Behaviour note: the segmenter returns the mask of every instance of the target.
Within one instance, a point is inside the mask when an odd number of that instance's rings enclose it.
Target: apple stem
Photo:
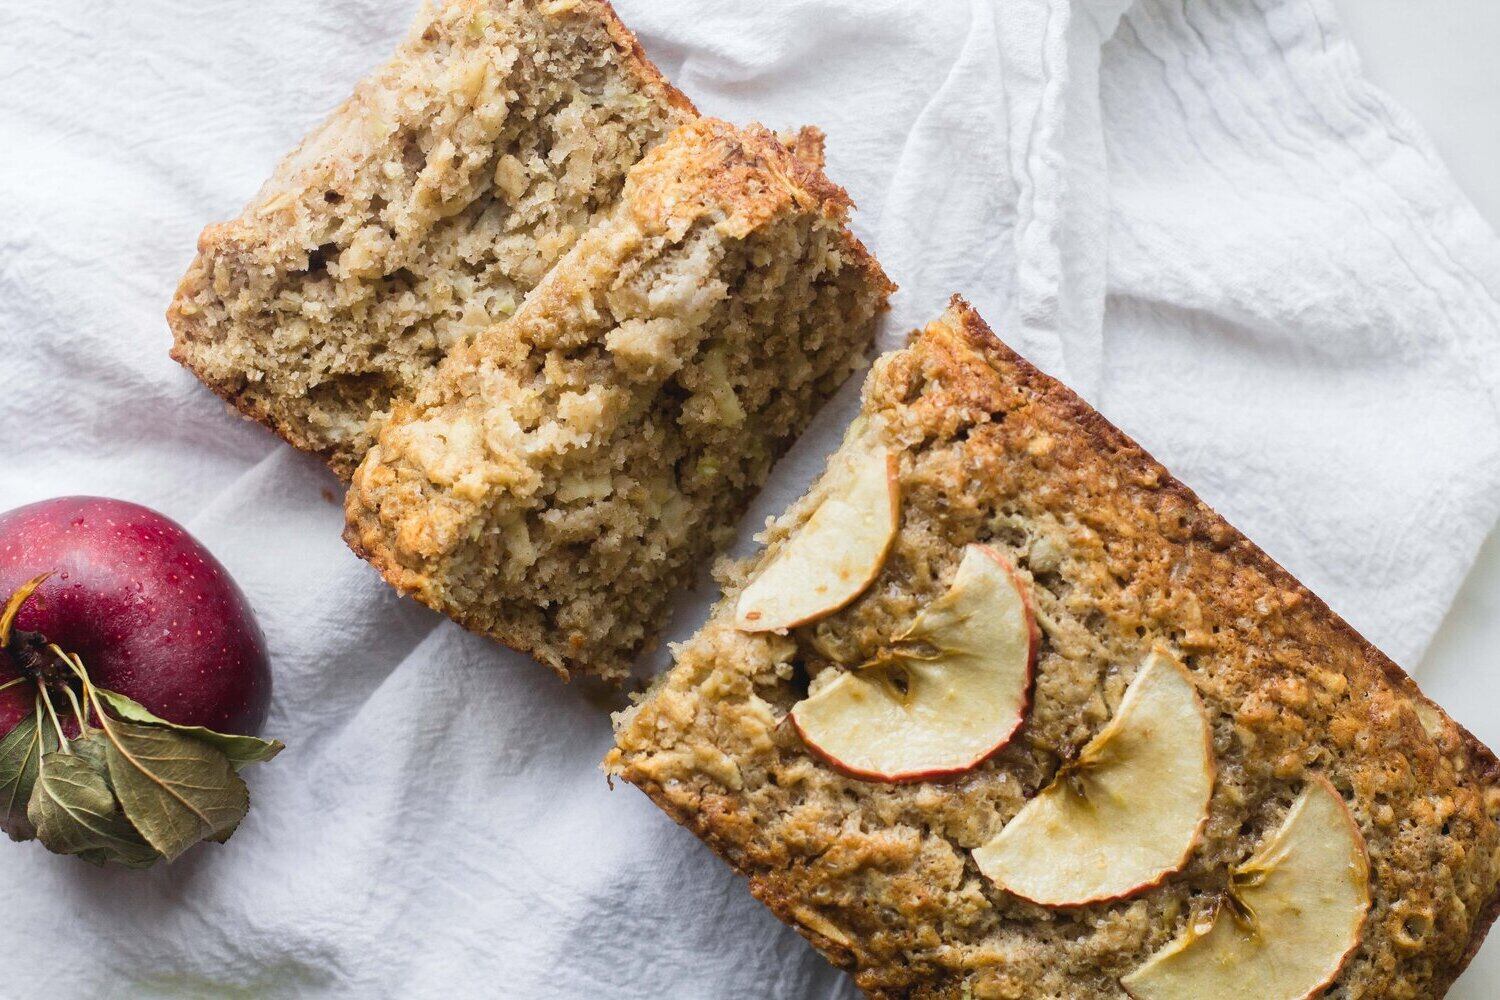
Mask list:
[[[10,641],[3,647],[17,673],[40,684],[58,680],[56,665],[48,655],[48,644],[43,636],[37,633],[20,630],[15,630],[10,637]]]
[[[48,715],[57,734],[63,752],[67,753],[71,752],[71,745],[62,729],[50,696],[45,685],[38,685],[38,696],[45,706]]]
[[[887,648],[879,651],[874,657],[848,669],[852,672],[871,677],[885,686],[898,701],[905,703],[909,698],[911,690],[911,676],[902,662],[905,654]],[[923,659],[918,656],[912,656],[911,659]]]
[[[55,653],[72,671],[79,681],[84,705],[94,703],[96,712],[102,712],[93,693],[94,688],[81,658],[75,653],[68,653],[55,646],[51,646]],[[87,711],[74,694],[71,686],[64,685],[63,689],[68,695],[77,714],[81,731],[90,728]]]
[[[68,653],[55,644],[49,644],[49,650],[64,663],[78,679],[80,683],[86,686],[90,684],[88,676],[80,658],[75,654]]]
[[[82,707],[78,698],[70,687],[64,687],[63,690],[66,694],[71,704],[74,714],[79,726],[80,733],[86,733],[90,728],[86,714]]]
[[[1261,879],[1256,876],[1246,879],[1241,877],[1241,872],[1231,866],[1229,881],[1223,893],[1224,902],[1234,920],[1245,930],[1253,934],[1259,934],[1258,918],[1254,910],[1241,896],[1240,885],[1251,886],[1258,884]]]
[[[1082,804],[1092,805],[1086,778],[1091,765],[1089,760],[1081,756],[1076,756],[1061,765],[1054,780],[1061,782],[1064,788],[1078,799]]]

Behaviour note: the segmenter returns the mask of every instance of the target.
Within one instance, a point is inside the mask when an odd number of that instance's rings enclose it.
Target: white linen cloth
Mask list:
[[[1,508],[69,492],[140,500],[181,520],[227,563],[255,604],[275,655],[276,691],[267,731],[290,744],[282,758],[249,774],[254,806],[234,840],[149,872],[102,871],[28,847],[0,846],[0,994],[15,996],[850,997],[850,983],[763,911],[725,867],[630,788],[608,790],[597,764],[610,742],[605,700],[394,596],[341,544],[336,482],[317,464],[229,414],[168,357],[163,310],[204,223],[233,215],[285,151],[395,46],[416,6],[413,0],[95,3],[0,4],[0,357]],[[1453,184],[1418,128],[1366,81],[1325,0],[1013,0],[913,3],[896,0],[618,0],[649,52],[706,113],[783,127],[816,122],[829,132],[829,171],[861,205],[853,223],[902,287],[880,343],[889,348],[961,290],[1014,346],[1079,390],[1404,665],[1416,664],[1500,507],[1500,243]],[[743,541],[813,477],[855,404],[852,385],[780,468],[741,531]],[[673,635],[690,632],[713,593],[706,584],[680,604]]]

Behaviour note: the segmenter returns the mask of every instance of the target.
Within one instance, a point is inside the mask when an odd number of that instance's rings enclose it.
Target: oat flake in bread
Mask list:
[[[167,315],[175,337],[172,355],[222,397],[299,448],[320,454],[346,479],[372,442],[393,401],[407,395],[446,353],[476,330],[507,316],[584,231],[614,204],[628,169],[673,127],[696,116],[690,102],[664,80],[604,0],[449,0],[424,7],[403,46],[286,158],[238,218],[208,227]]]
[[[346,506],[348,542],[402,592],[561,671],[619,680],[660,630],[672,592],[690,583],[696,567],[723,542],[767,473],[827,399],[864,360],[892,284],[844,224],[850,201],[820,170],[820,137],[806,130],[789,147],[759,125],[741,129],[713,119],[700,119],[679,128],[632,169],[617,208],[577,242],[509,319],[482,329],[452,353],[409,403],[400,403],[353,479]]]
[[[862,425],[896,456],[900,528],[876,575],[852,602],[782,632],[738,628],[740,599],[838,489],[827,476],[767,531],[765,552],[727,571],[725,599],[640,703],[619,715],[607,770],[636,785],[749,879],[752,892],[874,997],[1033,998],[1440,998],[1473,955],[1500,906],[1500,769],[1493,754],[1430,702],[1401,670],[1077,396],[1004,346],[959,298],[942,317],[878,362],[865,384]],[[918,713],[1007,666],[1015,682],[1014,656],[976,657],[951,631],[975,549],[993,550],[1013,572],[1041,631],[1022,725],[996,728],[992,753],[940,781],[892,771],[882,780],[853,776],[842,758],[857,741],[876,767],[941,759],[941,732],[928,723],[915,747],[884,747],[889,730],[857,726],[897,706]],[[1061,858],[1035,833],[1061,814],[1080,824],[1102,790],[1164,804],[1166,833],[1190,847],[1149,856],[1134,839],[1154,835],[1152,823],[1111,824],[1113,855],[1078,842]],[[1158,739],[1197,750],[1150,761],[1150,782],[1129,774]],[[855,682],[865,686],[833,721],[808,709]],[[950,633],[911,633],[938,610]],[[1175,732],[1206,723],[1207,745]],[[1075,862],[1073,854],[1105,856],[1105,868]],[[1004,576],[990,572],[989,596],[1003,595]],[[854,435],[830,463],[846,460]]]

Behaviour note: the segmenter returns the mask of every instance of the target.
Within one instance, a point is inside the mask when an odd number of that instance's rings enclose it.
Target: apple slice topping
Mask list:
[[[1369,864],[1363,837],[1339,794],[1325,778],[1317,777],[1308,783],[1277,830],[1245,864],[1231,869],[1228,887],[1211,912],[1121,980],[1127,991],[1139,1000],[1229,1000],[1247,995],[1269,1000],[1305,1000],[1331,983],[1359,942],[1370,903]]]
[[[736,609],[736,627],[745,632],[784,630],[803,625],[838,611],[856,598],[877,577],[899,527],[899,482],[896,456],[872,432],[855,433],[828,472],[826,497],[802,526],[740,594]]]
[[[1028,593],[1005,557],[986,545],[968,545],[948,590],[920,612],[911,625],[872,661],[815,686],[812,694],[793,708],[790,718],[807,745],[830,765],[851,776],[874,781],[897,782],[933,778],[969,771],[1006,744],[1020,725],[1027,706],[1039,634]]]
[[[1153,651],[1128,687],[1114,717],[1059,773],[1055,780],[1025,805],[994,839],[972,852],[980,871],[998,886],[1018,896],[1046,906],[1071,906],[1122,898],[1157,884],[1185,864],[1206,822],[1214,778],[1209,721],[1186,670],[1169,652]]]

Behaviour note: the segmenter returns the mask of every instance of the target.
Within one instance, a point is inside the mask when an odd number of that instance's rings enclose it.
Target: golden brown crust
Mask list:
[[[623,22],[607,0],[581,0],[575,7],[581,12],[590,12],[606,22],[611,37],[627,66],[640,82],[642,89],[651,92],[690,119],[700,114],[692,101],[668,80],[646,54],[637,37]]]
[[[822,130],[814,126],[804,126],[797,130],[784,132],[779,135],[781,142],[791,151],[793,156],[819,172],[825,168],[825,135]]]
[[[1228,865],[1246,857],[1306,780],[1327,776],[1345,797],[1368,845],[1375,879],[1368,930],[1331,994],[1415,998],[1441,995],[1470,959],[1496,913],[1500,862],[1500,769],[1493,754],[1427,700],[1405,674],[1087,404],[996,340],[974,311],[956,297],[948,313],[904,350],[881,359],[866,386],[865,414],[903,448],[903,529],[883,574],[851,608],[784,638],[744,635],[731,628],[735,589],[642,703],[621,718],[607,768],[637,785],[751,879],[755,893],[875,996],[1121,997],[1118,978],[1171,938],[1212,896]],[[959,548],[979,540],[1003,546],[1031,580],[1045,633],[1032,713],[1019,740],[989,763],[952,782],[896,786],[853,781],[817,761],[783,721],[798,692],[795,676],[860,661],[939,586]],[[1103,723],[1145,650],[1160,640],[1181,652],[1213,720],[1219,775],[1203,841],[1184,871],[1126,901],[1051,911],[1008,896],[982,879],[967,852],[993,835]],[[809,515],[816,490],[770,530],[770,553]]]
[[[732,234],[747,232],[790,207],[819,212],[829,219],[843,220],[852,204],[846,192],[787,146],[764,126],[753,123],[741,129],[719,119],[700,118],[680,126],[667,141],[657,147],[631,171],[626,196],[633,216],[650,231],[665,231],[711,213],[726,216],[719,225]]]
[[[846,191],[823,172],[823,132],[806,125],[789,142],[756,122],[740,129],[720,119],[702,118],[683,125],[673,135],[674,143],[660,145],[631,172],[633,213],[645,227],[658,232],[708,213],[723,213],[729,217],[721,224],[731,235],[747,232],[790,208],[817,211],[827,218],[843,224],[854,204]],[[844,229],[840,237],[848,259],[886,298],[897,289],[874,258],[850,230]]]

